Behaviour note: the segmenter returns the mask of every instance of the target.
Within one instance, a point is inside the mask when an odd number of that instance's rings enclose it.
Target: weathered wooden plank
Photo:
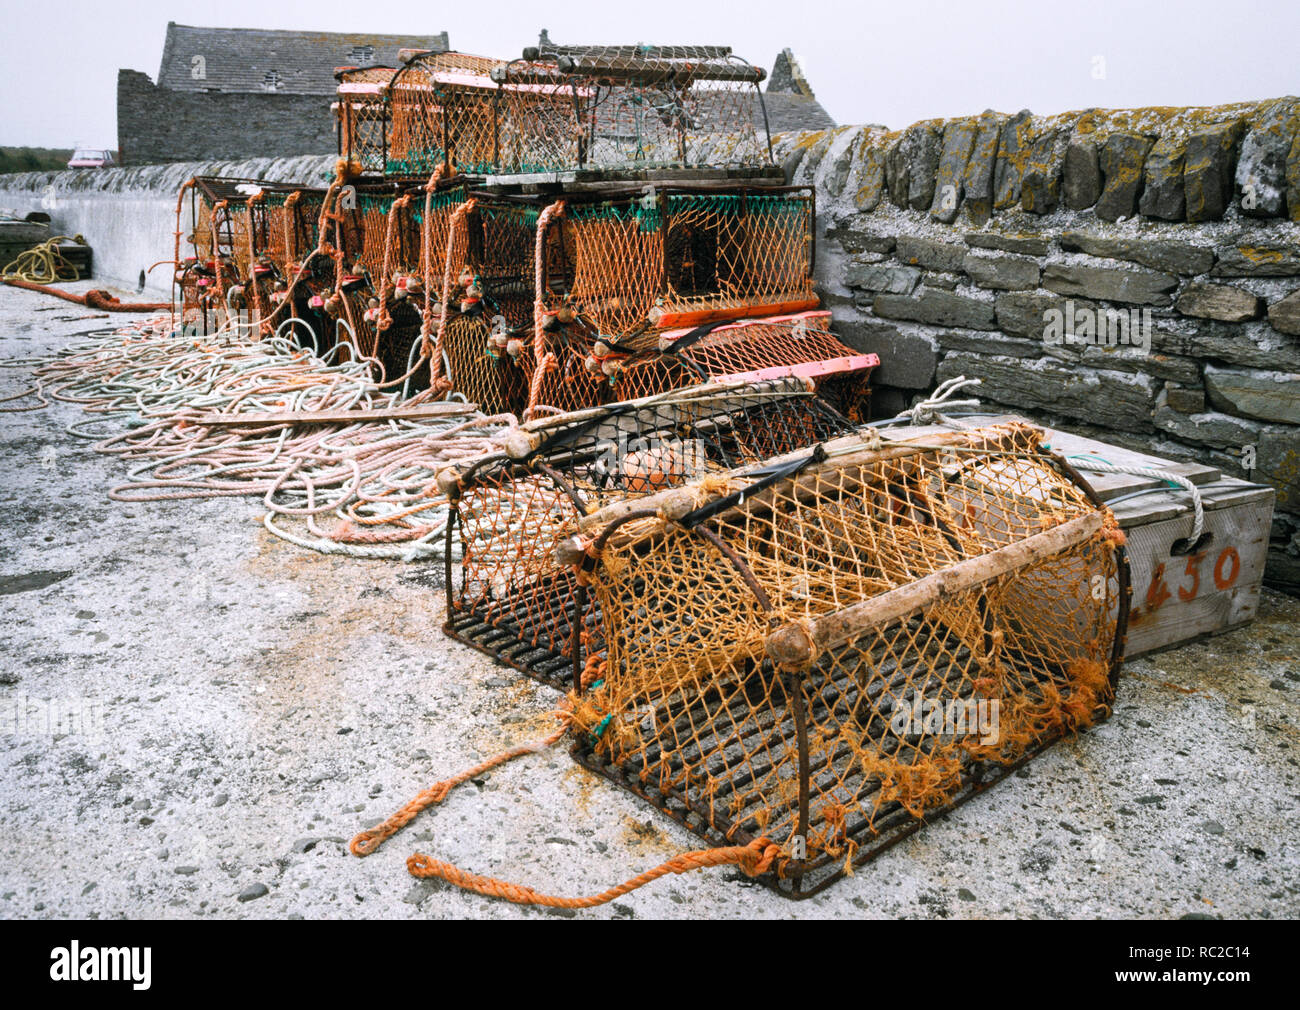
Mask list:
[[[193,419],[192,423],[199,425],[250,425],[329,423],[363,423],[380,420],[414,420],[468,414],[477,410],[477,405],[453,402],[438,403],[367,410],[335,410],[286,412],[207,414]]]

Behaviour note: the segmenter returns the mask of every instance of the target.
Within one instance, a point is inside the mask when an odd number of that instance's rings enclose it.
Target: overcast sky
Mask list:
[[[0,145],[116,147],[116,72],[122,66],[157,76],[166,23],[332,31],[368,31],[418,34],[448,31],[453,49],[512,58],[545,27],[557,42],[638,42],[730,45],[749,61],[769,67],[778,50],[789,45],[800,58],[821,102],[838,122],[904,126],[919,119],[1027,107],[1042,114],[1091,107],[1210,104],[1300,94],[1300,0],[1178,0],[1135,5],[1111,0],[992,0],[988,2],[760,0],[722,4],[708,0],[552,0],[484,0],[438,5],[398,0],[223,0],[219,3],[182,5],[172,0],[0,0],[4,15],[0,62],[7,98],[0,116]]]

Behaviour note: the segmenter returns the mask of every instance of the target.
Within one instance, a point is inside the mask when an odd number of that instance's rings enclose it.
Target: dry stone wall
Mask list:
[[[1273,485],[1278,495],[1268,578],[1274,585],[1300,591],[1300,99],[1282,99],[1217,107],[1087,111],[1048,116],[997,113],[920,123],[896,132],[873,126],[781,135],[775,145],[791,182],[816,184],[818,195],[818,280],[845,342],[881,355],[874,409],[878,416],[892,416],[943,380],[960,374],[984,380],[977,394],[994,408],[1021,411],[1048,423],[1165,457],[1209,461],[1231,474]]]

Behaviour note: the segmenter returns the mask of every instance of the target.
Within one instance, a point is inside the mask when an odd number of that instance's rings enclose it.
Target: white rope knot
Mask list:
[[[1204,512],[1202,496],[1198,488],[1187,478],[1171,471],[1137,466],[1116,464],[1091,457],[1076,457],[1070,457],[1077,469],[1102,473],[1124,474],[1150,478],[1169,482],[1176,485],[1191,495],[1193,510],[1193,523],[1188,539],[1190,545],[1194,547],[1201,537],[1204,526]]]
[[[956,426],[952,419],[944,415],[939,408],[951,409],[958,407],[980,407],[978,399],[956,400],[949,399],[953,394],[966,387],[981,384],[982,380],[978,378],[968,378],[963,375],[949,379],[940,384],[927,398],[914,405],[908,412],[914,425],[920,426],[937,423],[952,427]]]

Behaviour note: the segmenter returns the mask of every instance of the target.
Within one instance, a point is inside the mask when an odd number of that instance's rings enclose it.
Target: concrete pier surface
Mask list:
[[[43,731],[36,717],[0,723],[0,918],[258,917],[385,918],[588,916],[599,917],[1294,917],[1300,909],[1300,600],[1265,592],[1259,619],[1249,628],[1129,663],[1109,722],[1052,748],[1015,775],[808,901],[793,903],[724,869],[667,878],[592,912],[557,912],[511,905],[410,878],[404,861],[413,851],[566,897],[596,893],[701,843],[635,797],[573,764],[561,747],[523,758],[462,787],[365,860],[347,853],[346,839],[381,820],[424,788],[500,749],[548,734],[559,695],[442,636],[441,568],[320,556],[275,539],[260,526],[258,502],[244,499],[117,504],[105,492],[125,477],[124,466],[63,429],[87,417],[78,406],[55,401],[45,409],[0,416],[0,712],[76,709],[94,716],[62,736]],[[43,356],[77,341],[89,330],[123,321],[29,292],[0,287],[0,359]],[[0,397],[27,387],[27,367],[0,369]]]

